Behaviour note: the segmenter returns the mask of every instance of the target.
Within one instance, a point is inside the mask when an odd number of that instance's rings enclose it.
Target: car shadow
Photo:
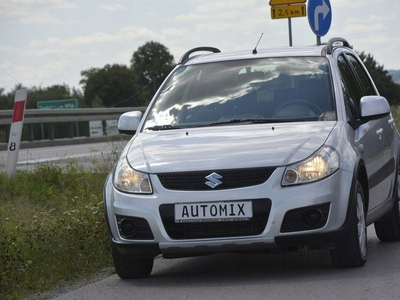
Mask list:
[[[393,264],[400,267],[400,258],[396,258],[396,261],[384,259],[386,257],[393,257],[392,253],[400,249],[400,243],[383,243],[378,240],[373,230],[368,235],[368,259],[365,266],[358,268],[335,268],[331,261],[329,250],[317,250],[313,251],[301,250],[294,252],[290,252],[266,254],[244,254],[230,253],[188,258],[170,259],[159,258],[155,260],[154,268],[150,277],[143,279],[128,280],[129,284],[148,287],[160,285],[174,287],[214,285],[216,286],[248,283],[255,284],[259,283],[283,281],[290,283],[305,281],[332,280],[338,278],[343,280],[358,277],[371,277],[371,272],[376,273],[383,272],[389,268],[394,268]]]

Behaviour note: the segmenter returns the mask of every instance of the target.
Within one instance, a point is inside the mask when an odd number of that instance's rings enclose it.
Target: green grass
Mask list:
[[[109,248],[109,239],[104,214],[102,198],[102,190],[107,174],[106,172],[88,172],[84,170],[74,161],[66,166],[52,165],[40,165],[33,171],[17,171],[13,179],[8,179],[4,173],[0,173],[0,188],[1,192],[0,211],[0,299],[16,299],[52,288],[59,284],[72,281],[78,278],[89,276],[108,266],[112,266]]]
[[[392,115],[395,120],[396,125],[398,130],[399,130],[400,126],[400,106],[392,106],[391,109]]]

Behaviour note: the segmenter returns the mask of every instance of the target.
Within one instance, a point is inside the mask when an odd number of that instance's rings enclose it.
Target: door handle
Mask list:
[[[381,128],[377,130],[376,133],[379,137],[380,141],[381,140],[383,131],[383,129]]]
[[[388,124],[390,125],[391,129],[393,129],[394,119],[392,118],[388,120]]]

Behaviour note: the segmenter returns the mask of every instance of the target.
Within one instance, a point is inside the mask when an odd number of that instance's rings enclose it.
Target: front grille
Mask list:
[[[209,238],[232,237],[259,235],[264,231],[269,215],[271,207],[271,199],[252,199],[253,217],[247,221],[236,221],[204,222],[175,223],[174,216],[174,204],[164,204],[160,206],[160,213],[164,227],[168,235],[173,239],[192,239]]]
[[[174,190],[216,190],[238,188],[252,186],[261,184],[267,181],[276,168],[272,167],[266,167],[262,168],[241,169],[227,170],[200,171],[190,172],[161,173],[157,174],[160,181],[164,188]],[[219,180],[223,183],[213,188],[212,188],[206,184],[207,179],[205,177],[214,172],[223,177]]]

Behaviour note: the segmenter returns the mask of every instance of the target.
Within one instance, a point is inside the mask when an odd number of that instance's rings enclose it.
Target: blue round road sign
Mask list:
[[[316,35],[320,36],[324,36],[329,30],[331,24],[332,18],[332,12],[331,5],[329,0],[308,0],[307,10],[308,20],[311,28]]]

